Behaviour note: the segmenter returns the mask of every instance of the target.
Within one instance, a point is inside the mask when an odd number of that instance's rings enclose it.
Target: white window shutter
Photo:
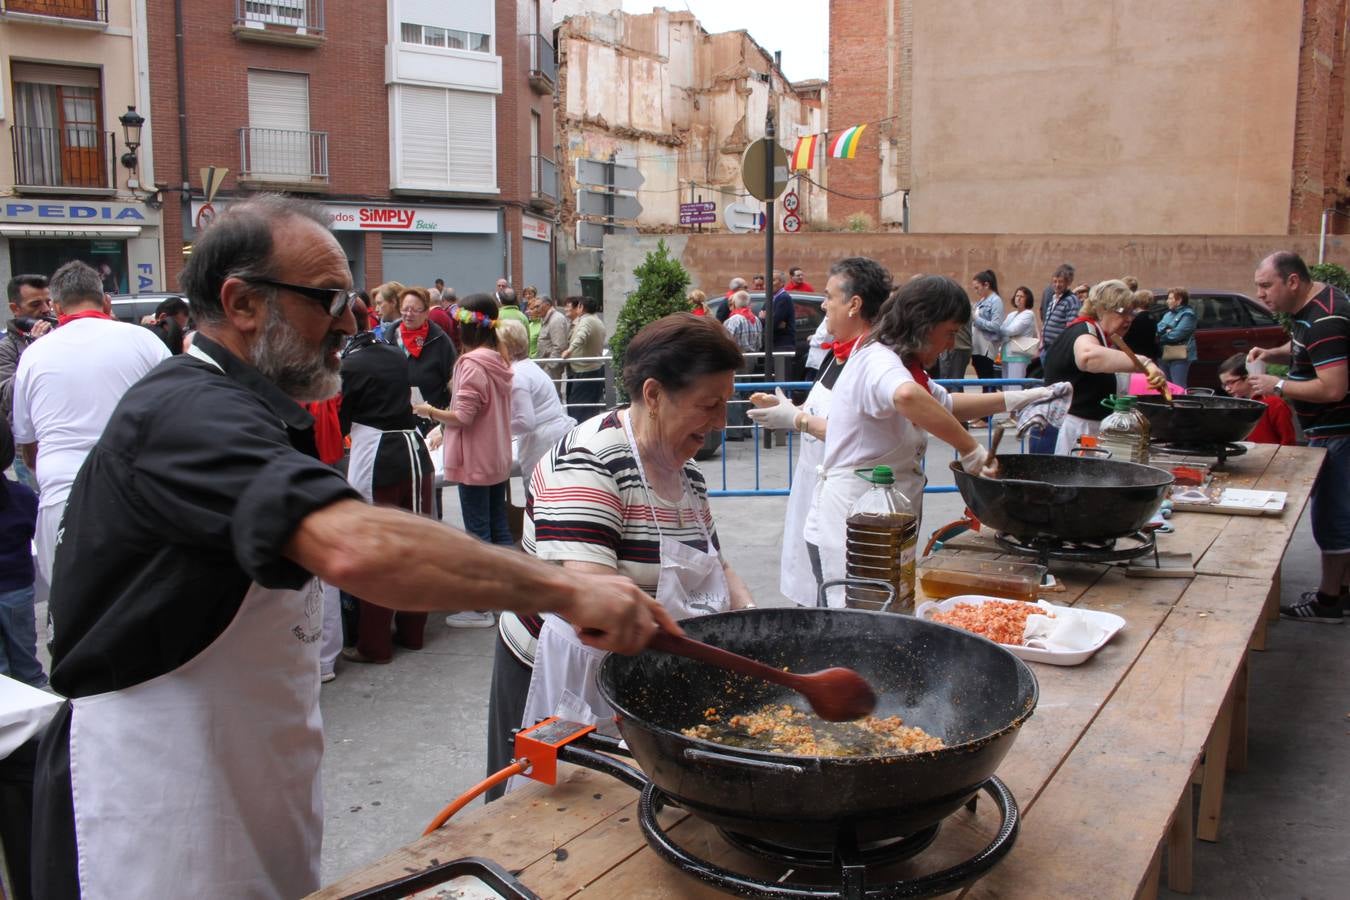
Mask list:
[[[496,133],[494,125],[495,95],[457,91],[448,91],[450,114],[449,144],[450,152],[449,180],[453,184],[467,188],[496,189],[495,166]]]
[[[398,85],[397,90],[399,103],[400,133],[403,183],[409,186],[440,187],[445,185],[449,151],[447,142],[448,120],[446,90]]]
[[[400,172],[398,182],[401,186],[432,189],[496,191],[495,153],[494,95],[396,84],[394,90],[397,105]]]

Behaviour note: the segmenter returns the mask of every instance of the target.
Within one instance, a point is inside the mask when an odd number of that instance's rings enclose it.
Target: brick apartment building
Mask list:
[[[49,275],[64,262],[79,259],[103,270],[105,287],[111,292],[158,289],[163,282],[160,213],[139,186],[152,166],[152,147],[118,122],[131,106],[148,117],[149,83],[141,75],[145,53],[143,11],[134,0],[0,0],[0,120],[5,146],[0,163],[0,280],[27,273]]]
[[[861,212],[882,228],[941,233],[1066,234],[1309,234],[1318,232],[1325,209],[1331,231],[1350,232],[1350,146],[1345,135],[1347,0],[1251,0],[1239,4],[1210,0],[1179,4],[1166,0],[1072,7],[1046,0],[1009,4],[972,0],[941,4],[898,0],[830,0],[830,131],[870,121],[856,160],[830,160],[831,213],[837,220]]]
[[[237,197],[268,189],[310,196],[326,205],[359,287],[390,280],[429,285],[438,276],[462,293],[490,288],[504,272],[516,284],[534,283],[552,290],[552,223],[557,181],[548,161],[552,157],[553,57],[547,3],[542,0],[388,0],[219,0],[182,5],[170,0],[149,0],[150,74],[157,181],[168,186],[164,206],[166,265],[171,286],[203,218],[203,166],[230,169],[212,206],[218,211]],[[183,11],[181,50],[176,35],[175,6]]]

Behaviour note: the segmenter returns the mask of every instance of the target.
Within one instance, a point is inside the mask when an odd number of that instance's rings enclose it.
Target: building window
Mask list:
[[[16,185],[110,188],[115,186],[112,180],[112,135],[102,130],[101,79],[99,69],[15,63],[13,69],[15,118],[12,128]]]
[[[401,25],[401,39],[403,43],[417,44],[427,46],[484,53],[491,53],[491,36],[487,34],[443,27],[404,22]]]
[[[244,0],[245,18],[249,21],[300,27],[305,25],[305,0],[270,0],[263,2],[256,0]]]
[[[392,97],[397,171],[395,177],[396,186],[404,188],[496,192],[495,96],[490,94],[394,84]]]
[[[278,180],[305,181],[327,178],[326,133],[311,131],[309,127],[308,76],[304,74],[259,70],[248,70],[248,96],[249,124],[241,136],[242,171],[245,177]]]

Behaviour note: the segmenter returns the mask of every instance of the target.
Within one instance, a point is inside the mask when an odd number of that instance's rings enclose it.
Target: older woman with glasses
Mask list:
[[[1044,362],[1044,380],[1047,385],[1066,381],[1073,386],[1073,400],[1057,438],[1055,454],[1067,455],[1084,435],[1096,435],[1108,411],[1101,402],[1117,392],[1116,373],[1134,372],[1134,364],[1127,354],[1111,346],[1110,335],[1124,335],[1137,313],[1134,292],[1121,280],[1111,280],[1098,283],[1092,288],[1078,318],[1071,321],[1054,345],[1047,351]],[[1148,370],[1148,384],[1159,391],[1166,382],[1163,372],[1150,360],[1140,357]]]
[[[457,355],[449,336],[428,318],[431,305],[429,292],[423,287],[404,287],[399,297],[399,319],[384,326],[382,339],[402,351],[407,359],[409,384],[419,391],[423,400],[435,409],[447,409],[450,404],[450,382]],[[424,433],[430,428],[429,422],[422,429]]]

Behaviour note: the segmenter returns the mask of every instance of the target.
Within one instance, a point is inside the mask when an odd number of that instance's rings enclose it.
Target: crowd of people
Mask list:
[[[695,453],[727,423],[734,379],[761,346],[797,349],[793,291],[812,292],[800,268],[732,282],[715,315],[705,296],[637,331],[617,374],[628,402],[605,404],[605,330],[594,299],[570,297],[560,312],[548,296],[500,278],[490,292],[387,283],[359,292],[320,206],[267,194],[232,204],[197,242],[182,277],[191,323],[168,311],[143,327],[112,320],[97,271],[73,262],[40,283],[25,275],[9,284],[12,313],[37,319],[0,384],[12,430],[0,431],[0,464],[17,448],[16,471],[38,489],[7,480],[0,495],[0,529],[12,546],[34,540],[39,573],[50,586],[51,689],[65,699],[34,754],[34,892],[54,898],[88,893],[300,896],[317,889],[323,735],[316,700],[339,661],[378,665],[423,646],[429,613],[449,613],[449,625],[498,627],[487,722],[489,772],[510,761],[512,730],[553,714],[613,731],[613,716],[595,680],[602,653],[640,651],[659,627],[678,633],[681,619],[756,606],[744,582],[726,558]],[[750,419],[803,437],[783,535],[782,593],[804,606],[816,603],[817,585],[844,575],[844,517],[866,484],[853,471],[887,464],[921,516],[927,440],[949,443],[966,473],[991,474],[998,464],[968,425],[1073,393],[1054,447],[1064,453],[1099,425],[1104,397],[1121,391],[1136,363],[1115,345],[1153,300],[1124,278],[1073,287],[1075,271],[1061,265],[1039,301],[1022,285],[1004,302],[993,270],[980,271],[968,289],[941,274],[897,280],[876,260],[850,256],[828,268],[821,320],[807,359],[813,385],[801,406],[782,393],[754,395]],[[1348,300],[1336,289],[1313,282],[1298,256],[1273,254],[1256,271],[1258,299],[1295,319],[1291,343],[1224,362],[1222,383],[1233,395],[1269,398],[1269,435],[1283,441],[1287,397],[1307,440],[1328,450],[1313,496],[1313,532],[1323,552],[1322,586],[1281,610],[1304,621],[1340,621],[1350,558],[1350,406],[1345,402]],[[8,671],[37,685],[31,557],[0,552],[0,616]],[[1194,357],[1195,316],[1184,289],[1173,289],[1155,335],[1164,350],[1138,389],[1158,391]],[[965,377],[969,366],[984,378],[1039,373],[1046,384],[981,391],[945,390],[933,374]],[[457,488],[463,529],[442,525],[437,477]],[[526,513],[518,537],[511,524],[507,481],[516,472],[527,487]],[[165,847],[200,847],[189,868]],[[1254,363],[1288,365],[1286,376],[1262,374]],[[768,298],[757,314],[751,292]]]

